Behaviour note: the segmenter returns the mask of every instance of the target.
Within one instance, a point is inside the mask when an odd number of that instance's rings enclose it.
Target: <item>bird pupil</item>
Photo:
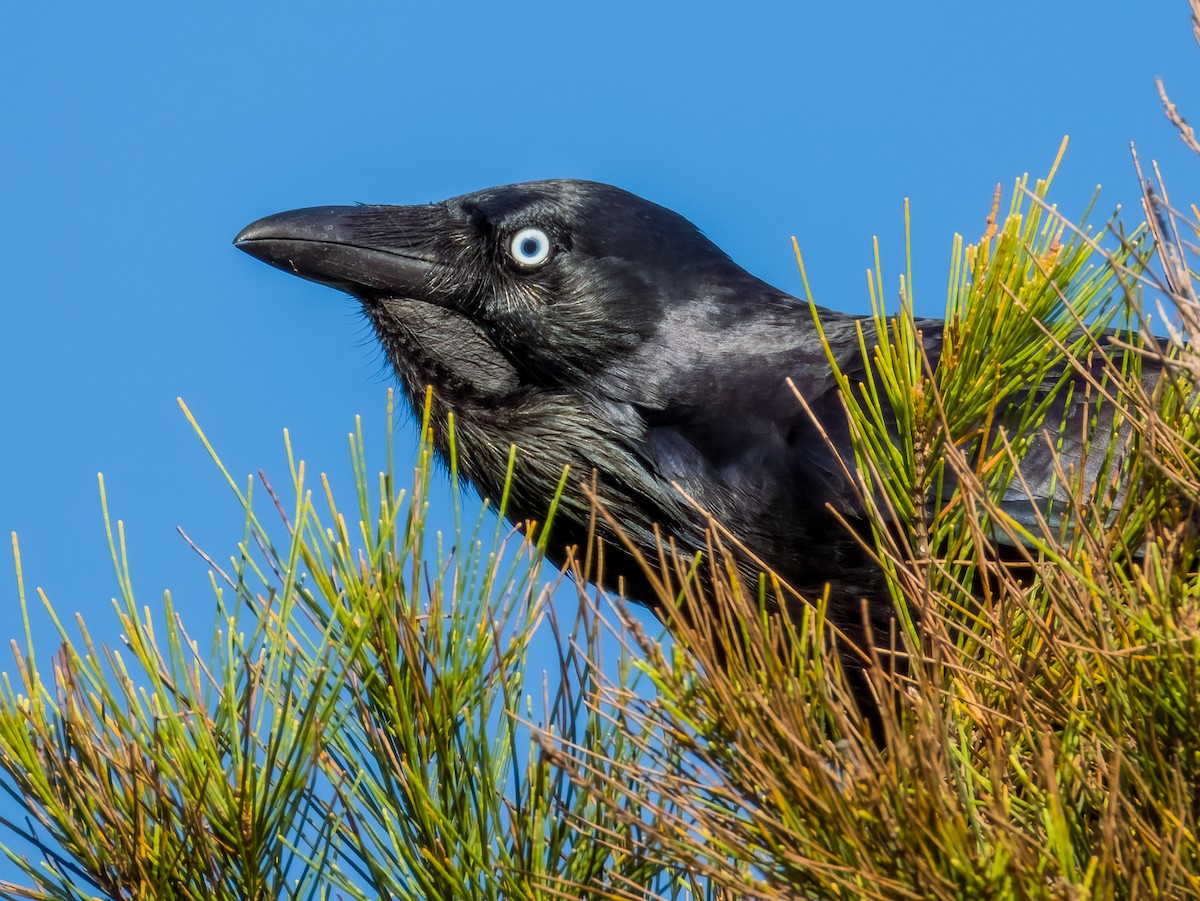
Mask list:
[[[533,238],[526,238],[522,245],[522,252],[527,256],[532,256],[536,254],[538,250],[538,241]]]

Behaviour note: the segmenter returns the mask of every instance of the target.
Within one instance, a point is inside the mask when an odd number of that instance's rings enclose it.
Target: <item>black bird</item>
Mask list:
[[[655,557],[655,525],[689,551],[703,549],[706,520],[674,487],[674,481],[806,597],[817,598],[828,584],[832,620],[861,641],[862,598],[869,600],[873,626],[885,636],[889,615],[880,575],[831,510],[855,522],[863,513],[837,459],[785,381],[791,377],[846,459],[852,459],[843,410],[808,304],[745,272],[684,217],[623,190],[589,181],[553,180],[499,187],[421,206],[370,205],[309,208],[260,219],[236,236],[236,247],[281,269],[349,293],[360,301],[411,402],[420,407],[431,384],[437,419],[454,410],[459,469],[486,497],[500,497],[511,444],[520,448],[508,513],[515,521],[543,518],[566,464],[579,479],[564,499],[551,541],[560,562],[567,547],[584,544],[590,507],[578,484],[597,472],[601,498],[635,542]],[[855,317],[821,309],[821,323],[844,371],[862,372]],[[652,601],[641,570],[609,542],[605,579],[636,600]],[[932,319],[920,323],[930,354],[936,359],[943,324]],[[1049,472],[1040,472],[1030,488],[1048,485]]]

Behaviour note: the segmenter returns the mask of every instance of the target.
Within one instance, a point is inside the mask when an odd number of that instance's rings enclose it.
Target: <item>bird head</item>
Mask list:
[[[310,208],[269,216],[250,225],[235,238],[236,247],[285,271],[347,292],[360,299],[400,377],[419,395],[427,383],[444,390],[450,400],[466,397],[495,400],[520,389],[565,389],[622,371],[622,363],[654,339],[668,305],[698,295],[688,285],[737,267],[681,215],[614,187],[590,182],[553,180],[494,188],[423,206],[366,205]]]

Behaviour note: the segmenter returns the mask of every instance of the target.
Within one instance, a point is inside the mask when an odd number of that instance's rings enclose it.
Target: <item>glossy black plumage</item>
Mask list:
[[[806,304],[742,270],[683,217],[615,187],[561,179],[495,188],[429,205],[312,208],[265,218],[244,229],[234,241],[239,248],[281,269],[347,291],[359,299],[412,403],[419,405],[432,384],[438,417],[455,410],[460,471],[485,495],[499,497],[511,443],[521,448],[510,508],[513,519],[542,518],[565,464],[571,466],[577,481],[564,500],[552,546],[559,549],[584,542],[589,509],[579,484],[597,470],[603,500],[633,538],[650,551],[655,523],[689,549],[702,547],[704,520],[670,484],[675,481],[800,591],[813,599],[829,584],[832,616],[852,635],[860,635],[861,598],[869,600],[876,629],[884,630],[888,615],[878,574],[830,508],[853,520],[859,515],[854,494],[829,448],[785,382],[792,377],[837,444],[852,458],[830,367]],[[855,317],[822,310],[822,324],[844,367],[854,372],[859,356]],[[622,576],[633,599],[648,600],[641,572],[627,559],[610,554],[606,581]],[[519,256],[540,250],[536,231],[528,246],[514,247],[512,238],[532,227],[549,240],[549,257],[540,264],[522,266]],[[936,359],[942,323],[921,323],[930,354]]]

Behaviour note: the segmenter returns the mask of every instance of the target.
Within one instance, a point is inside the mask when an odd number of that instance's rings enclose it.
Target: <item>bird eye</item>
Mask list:
[[[533,227],[528,227],[520,230],[513,235],[509,247],[512,258],[520,266],[526,268],[535,268],[541,266],[548,260],[551,250],[551,244],[549,236],[541,229]]]

